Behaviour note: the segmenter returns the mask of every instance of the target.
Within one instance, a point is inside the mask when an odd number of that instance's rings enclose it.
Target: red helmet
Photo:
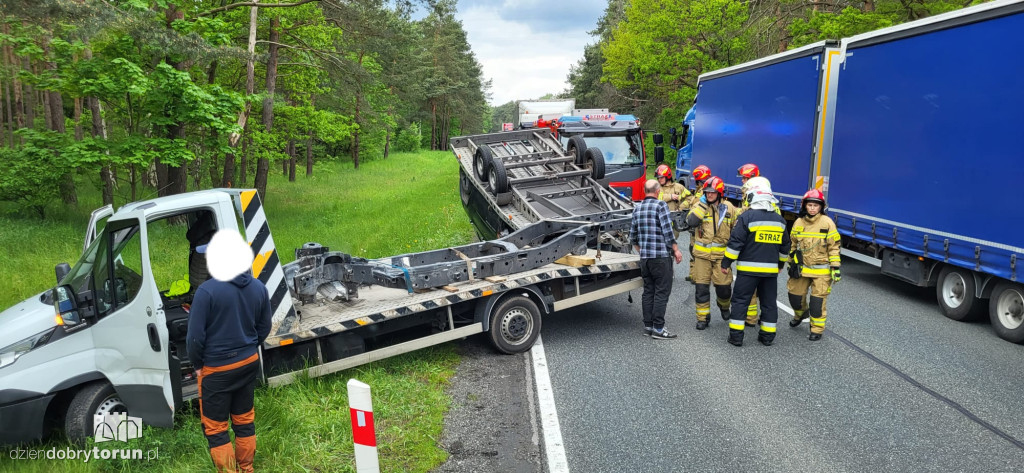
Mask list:
[[[802,199],[801,204],[801,212],[806,214],[806,203],[811,202],[817,203],[821,205],[823,211],[826,206],[825,197],[822,191],[816,188],[810,190],[805,193]]]
[[[723,180],[716,176],[714,176],[707,180],[704,186],[704,192],[715,192],[720,195],[724,195],[725,187]]]
[[[754,164],[747,163],[738,168],[737,175],[743,178],[751,178],[760,176],[759,168]]]
[[[711,172],[709,168],[704,165],[700,165],[693,170],[692,175],[695,181],[703,181],[707,179],[711,176]]]
[[[656,178],[659,177],[664,177],[669,180],[672,180],[672,170],[668,165],[662,164],[656,168],[655,174]]]

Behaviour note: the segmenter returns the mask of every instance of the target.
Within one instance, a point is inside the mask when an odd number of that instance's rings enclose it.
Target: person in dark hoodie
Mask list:
[[[252,472],[256,445],[254,418],[254,389],[259,374],[258,347],[268,336],[271,326],[271,308],[268,291],[263,283],[253,277],[250,272],[253,258],[250,247],[235,230],[223,230],[215,234],[208,245],[206,255],[209,272],[213,277],[197,287],[192,303],[187,336],[187,348],[189,359],[197,371],[202,427],[208,442],[211,458],[218,471]],[[227,429],[229,418],[235,435],[235,445],[233,449]]]

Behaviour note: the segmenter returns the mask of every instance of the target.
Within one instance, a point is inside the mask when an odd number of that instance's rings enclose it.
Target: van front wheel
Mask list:
[[[87,437],[95,436],[94,425],[94,415],[127,414],[127,407],[120,398],[112,384],[104,380],[89,383],[77,392],[69,405],[66,416],[65,425],[66,434],[72,441],[83,442]]]

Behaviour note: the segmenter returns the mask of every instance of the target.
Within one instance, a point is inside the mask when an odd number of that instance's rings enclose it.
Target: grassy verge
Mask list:
[[[345,382],[354,377],[372,386],[382,471],[427,471],[445,460],[447,454],[436,446],[450,401],[443,392],[459,360],[452,346],[439,346],[316,379],[306,379],[285,387],[256,391],[258,450],[255,468],[264,471],[299,471],[340,472],[355,471]],[[292,249],[313,240],[335,249],[370,258],[467,243],[473,231],[458,201],[457,164],[446,151],[393,155],[389,160],[366,163],[356,172],[349,163],[318,166],[315,177],[290,183],[278,176],[272,176],[265,205],[269,223],[283,262],[293,259]],[[81,209],[52,209],[46,222],[14,215],[0,217],[0,246],[6,254],[0,260],[0,307],[5,308],[53,285],[53,266],[60,261],[74,262],[81,250],[82,238],[90,209],[99,205],[99,195],[83,188]],[[189,407],[178,413],[175,430],[145,428],[143,438],[114,446],[96,444],[98,448],[135,448],[158,452],[159,458],[151,461],[133,460],[12,460],[7,451],[0,459],[0,471],[208,471],[212,469],[196,412]],[[159,238],[151,243],[166,265],[154,260],[154,273],[161,286],[187,272],[183,260],[167,256],[188,251],[181,241]],[[56,438],[33,449],[78,448]]]

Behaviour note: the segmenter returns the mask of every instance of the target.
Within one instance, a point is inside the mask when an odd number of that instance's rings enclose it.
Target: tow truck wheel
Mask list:
[[[989,301],[989,313],[992,326],[1000,338],[1015,343],[1024,343],[1024,286],[1003,282],[996,286]]]
[[[945,316],[956,321],[966,322],[976,320],[978,315],[979,300],[976,296],[976,289],[974,276],[969,271],[951,266],[945,266],[940,273],[936,287],[937,299],[941,309]]]
[[[87,384],[79,391],[75,395],[69,405],[66,416],[65,429],[67,436],[73,441],[83,442],[87,437],[94,436],[94,415],[103,415],[119,413],[127,413],[127,407],[121,400],[112,384],[104,380]]]
[[[490,315],[490,326],[489,335],[492,343],[498,351],[507,354],[513,354],[525,352],[532,347],[539,335],[541,328],[541,314],[539,308],[529,297],[515,296],[504,300],[494,307]]]
[[[604,179],[605,175],[605,162],[603,152],[598,148],[592,147],[585,150],[584,155],[584,167],[591,169],[591,177],[596,180]]]
[[[473,165],[473,169],[477,177],[483,182],[487,182],[488,176],[493,158],[493,156],[490,149],[485,146],[482,146],[477,148],[476,152],[474,154]]]
[[[500,160],[492,160],[489,165],[489,177],[487,183],[488,189],[495,197],[509,191],[508,187],[509,183],[506,169]]]
[[[581,136],[576,135],[570,138],[566,146],[567,152],[575,158],[575,164],[583,166],[584,162],[583,152],[587,149],[585,139]]]

